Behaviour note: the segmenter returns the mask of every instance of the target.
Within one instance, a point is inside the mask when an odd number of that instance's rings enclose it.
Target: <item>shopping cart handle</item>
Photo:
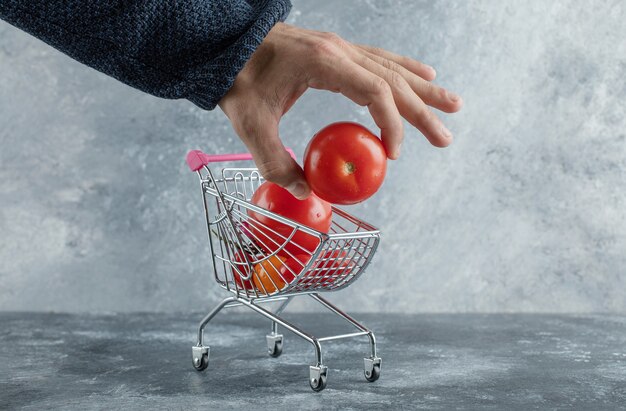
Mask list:
[[[199,150],[192,150],[187,154],[186,161],[191,171],[197,171],[210,163],[217,162],[237,161],[248,160],[253,160],[252,154],[248,153],[227,154],[213,155],[208,155]],[[296,158],[295,154],[291,148],[286,148],[286,150],[295,161]]]

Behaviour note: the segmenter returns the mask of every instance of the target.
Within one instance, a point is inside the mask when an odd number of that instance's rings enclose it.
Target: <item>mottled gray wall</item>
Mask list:
[[[352,210],[382,229],[383,237],[377,257],[359,283],[337,295],[346,309],[381,311],[626,311],[626,7],[623,1],[550,1],[514,2],[457,0],[444,2],[296,1],[288,21],[305,27],[337,32],[349,40],[381,46],[422,60],[438,68],[438,82],[465,96],[464,111],[445,118],[457,137],[454,145],[444,150],[431,148],[415,130],[408,129],[402,159],[391,164],[384,188],[370,201]],[[165,101],[140,93],[79,64],[7,24],[0,24],[0,309],[77,311],[180,310],[208,308],[225,294],[212,281],[196,178],[184,168],[183,156],[190,147],[220,153],[244,149],[220,111],[205,113],[186,101]],[[373,125],[366,111],[331,93],[308,92],[282,122],[282,138],[301,155],[310,135],[329,122],[346,119]]]

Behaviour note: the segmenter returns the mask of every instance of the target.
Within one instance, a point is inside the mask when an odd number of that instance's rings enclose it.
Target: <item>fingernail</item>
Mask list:
[[[448,91],[448,96],[451,101],[456,102],[460,99],[460,96],[454,93]]]
[[[451,132],[444,126],[442,126],[441,129],[442,134],[447,138],[445,139],[451,140],[453,137]]]
[[[426,67],[434,74],[432,75],[436,75],[436,71],[432,66],[426,65]]]
[[[307,192],[306,187],[303,183],[299,182],[295,182],[286,188],[293,196],[300,200],[303,200],[307,198]]]

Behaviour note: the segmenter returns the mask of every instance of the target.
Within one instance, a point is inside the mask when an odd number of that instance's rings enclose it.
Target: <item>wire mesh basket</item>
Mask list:
[[[338,290],[347,286],[357,279],[370,262],[379,242],[379,231],[370,225],[333,206],[332,224],[328,233],[319,232],[254,205],[249,200],[263,180],[256,168],[224,168],[219,179],[213,179],[211,173],[207,173],[202,183],[216,281],[223,287],[237,294],[253,298],[262,298],[274,295]],[[295,261],[293,266],[282,265],[281,258],[290,258]],[[313,249],[298,243],[298,238],[307,243],[318,243]]]

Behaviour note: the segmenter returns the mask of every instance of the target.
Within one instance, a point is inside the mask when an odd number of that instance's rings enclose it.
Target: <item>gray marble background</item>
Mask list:
[[[514,2],[462,1],[296,1],[288,22],[310,28],[337,32],[349,40],[376,45],[423,60],[437,68],[439,83],[463,95],[466,107],[458,114],[445,117],[457,140],[446,150],[431,148],[416,130],[408,129],[402,158],[390,164],[385,185],[373,199],[351,210],[383,230],[380,250],[366,274],[353,286],[333,296],[348,310],[410,312],[527,311],[573,312],[596,311],[625,312],[626,303],[626,4],[622,1],[549,1]],[[243,150],[222,112],[205,112],[185,101],[165,101],[139,92],[87,68],[5,23],[0,23],[0,310],[109,311],[205,310],[225,294],[212,280],[196,176],[187,171],[182,159],[190,147],[217,153]],[[314,131],[336,120],[353,120],[374,126],[366,111],[333,93],[308,92],[285,118],[281,126],[283,139],[301,155]],[[295,303],[297,309],[308,310],[311,306]]]

